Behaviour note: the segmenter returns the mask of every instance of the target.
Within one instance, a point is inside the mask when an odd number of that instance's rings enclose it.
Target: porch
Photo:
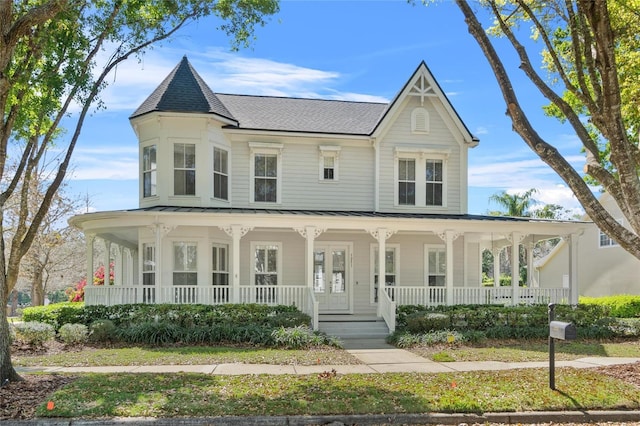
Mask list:
[[[229,286],[179,286],[163,287],[106,285],[108,286],[85,286],[85,304],[90,305],[110,305],[144,303],[157,304],[200,304],[215,305],[233,303],[254,303],[272,305],[294,305],[311,317],[313,330],[318,330],[319,316],[318,304],[313,289],[305,286],[240,286],[236,289]],[[391,333],[395,330],[396,307],[403,305],[418,305],[429,306],[473,304],[493,304],[511,306],[529,304],[570,303],[570,288],[485,287],[453,287],[452,289],[420,286],[387,286],[380,300],[379,317],[383,318]],[[344,318],[357,317],[352,315],[341,315]]]

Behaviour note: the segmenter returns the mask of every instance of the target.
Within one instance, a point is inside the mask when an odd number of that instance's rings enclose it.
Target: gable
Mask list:
[[[400,112],[408,104],[413,104],[410,99],[417,99],[421,108],[424,108],[429,102],[433,105],[441,116],[443,120],[448,121],[452,132],[459,134],[465,144],[471,147],[475,147],[480,141],[472,135],[455,110],[429,70],[423,60],[412,76],[394,99],[385,112],[383,117],[377,125],[373,133],[373,137],[379,137],[384,134]],[[421,125],[419,121],[413,124]]]

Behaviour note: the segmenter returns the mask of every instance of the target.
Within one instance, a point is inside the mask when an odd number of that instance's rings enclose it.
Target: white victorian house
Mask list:
[[[294,304],[312,316],[314,328],[325,315],[336,315],[343,319],[384,318],[389,330],[395,329],[395,309],[398,304],[577,303],[577,241],[585,223],[471,215],[467,213],[467,170],[469,150],[479,143],[465,126],[423,61],[389,104],[213,93],[185,57],[130,118],[139,142],[139,207],[130,210],[90,213],[73,217],[70,222],[84,231],[87,241],[89,278],[97,265],[93,253],[95,244],[104,243],[107,255],[99,263],[115,262],[115,285],[86,287],[86,304],[157,303],[241,303]],[[482,251],[514,250],[560,235],[571,249],[563,268],[570,284],[530,281],[526,287],[482,287]],[[519,271],[518,255],[512,257],[512,270]]]

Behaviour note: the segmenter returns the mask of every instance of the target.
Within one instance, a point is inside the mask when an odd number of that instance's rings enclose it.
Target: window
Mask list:
[[[282,144],[250,142],[249,145],[251,154],[250,167],[251,176],[250,185],[251,202],[262,203],[281,203],[281,179],[282,175],[281,158]]]
[[[269,286],[274,286],[278,284],[278,245],[256,245],[254,252],[254,274],[255,278],[254,282],[256,286],[264,285]]]
[[[447,161],[450,151],[446,150],[411,147],[395,147],[395,164],[394,171],[395,187],[395,206],[436,207],[446,207],[446,195],[447,189],[445,177],[447,176]]]
[[[599,230],[599,246],[600,248],[609,247],[614,247],[619,246],[617,242],[611,238],[605,233],[603,231]],[[625,224],[622,218],[618,219],[617,218],[617,222],[621,225]]]
[[[151,145],[143,148],[143,197],[151,197],[157,195],[156,178],[157,171],[156,152],[156,145]]]
[[[213,184],[214,188],[214,198],[225,200],[228,200],[228,152],[218,148],[214,148]]]
[[[446,285],[446,252],[444,247],[436,246],[427,246],[425,249],[427,259],[426,260],[427,271],[426,273],[428,287],[442,287]]]
[[[443,164],[442,160],[426,160],[426,171],[425,175],[426,179],[426,206],[443,206]]]
[[[400,158],[398,161],[398,204],[403,205],[415,205],[415,159],[410,159]]]
[[[142,269],[143,275],[143,285],[147,285],[151,286],[155,285],[155,272],[156,268],[155,259],[155,246],[152,244],[143,244],[143,265]]]
[[[341,149],[339,146],[319,146],[320,154],[320,170],[319,177],[320,181],[324,181],[329,182],[338,180],[338,163],[339,153]]]
[[[185,286],[197,286],[197,243],[193,242],[174,242],[173,247],[174,262],[173,283],[174,285]]]
[[[430,125],[428,112],[425,108],[419,107],[421,108],[416,108],[412,111],[411,120],[411,129],[413,133],[428,133]]]
[[[391,246],[387,245],[385,251],[385,287],[395,287],[398,281],[397,267],[399,248],[398,246]],[[378,297],[379,279],[378,274],[379,256],[378,247],[373,245],[372,250],[372,255],[373,259],[371,263],[373,266],[372,276],[374,277],[373,294],[373,302],[378,303]],[[388,291],[393,301],[394,299],[393,289],[388,290]]]
[[[228,253],[228,245],[214,244],[212,247],[212,285],[229,285]]]
[[[195,195],[196,193],[195,187],[196,177],[195,162],[196,164],[195,148],[195,144],[186,144],[178,143],[174,145],[174,195]]]
[[[277,181],[278,177],[277,156],[275,155],[258,154],[254,158],[255,163],[254,172],[255,179],[254,188],[254,201],[259,202],[277,202]]]
[[[253,258],[252,280],[256,288],[256,303],[276,303],[276,289],[273,287],[279,285],[279,273],[281,262],[281,252],[279,243],[252,243],[254,259]]]

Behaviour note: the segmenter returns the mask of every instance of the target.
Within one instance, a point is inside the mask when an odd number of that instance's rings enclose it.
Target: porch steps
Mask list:
[[[385,339],[389,334],[389,330],[383,319],[374,317],[372,318],[359,318],[347,319],[326,317],[321,315],[319,319],[319,330],[331,336],[335,336],[341,339]]]

